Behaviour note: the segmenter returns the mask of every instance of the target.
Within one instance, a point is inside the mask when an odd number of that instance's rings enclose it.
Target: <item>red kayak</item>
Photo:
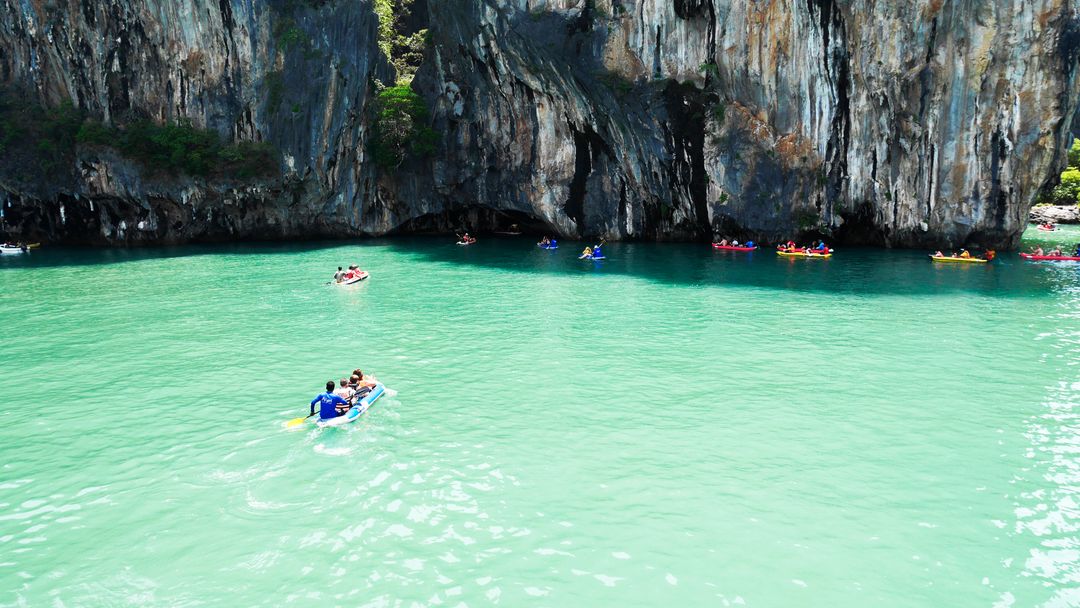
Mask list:
[[[757,246],[751,247],[736,246],[724,245],[720,245],[716,243],[712,243],[713,249],[717,250],[740,251],[748,252],[749,251],[753,251],[757,249]]]
[[[1080,261],[1080,257],[1076,256],[1061,256],[1039,255],[1024,253],[1018,254],[1023,258],[1028,260],[1043,261]]]

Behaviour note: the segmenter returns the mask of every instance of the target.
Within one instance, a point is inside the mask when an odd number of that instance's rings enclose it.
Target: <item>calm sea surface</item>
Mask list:
[[[872,606],[1080,606],[1080,264],[1029,263],[1008,252],[987,266],[938,266],[920,252],[845,249],[829,260],[782,260],[767,250],[748,254],[714,252],[706,245],[611,244],[604,263],[578,261],[579,242],[544,252],[525,238],[483,239],[474,247],[457,247],[448,239],[407,238],[346,244],[247,245],[144,250],[45,249],[0,259],[0,605],[5,606]],[[328,380],[356,367],[372,373],[398,392],[348,428],[284,430]],[[346,288],[325,284],[336,267],[353,262],[372,272],[369,282]],[[1075,244],[1079,230],[1030,239]]]

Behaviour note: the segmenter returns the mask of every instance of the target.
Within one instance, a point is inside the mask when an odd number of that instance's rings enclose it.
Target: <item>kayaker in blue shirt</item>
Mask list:
[[[603,257],[603,254],[601,249],[602,245],[598,244],[593,248],[592,257],[597,258]]]
[[[334,418],[340,415],[337,410],[337,405],[347,406],[349,405],[347,401],[334,393],[335,385],[332,380],[327,382],[326,387],[326,392],[317,395],[311,402],[310,407],[311,407],[309,416],[314,415],[316,403],[318,403],[320,408],[320,418],[324,420]]]

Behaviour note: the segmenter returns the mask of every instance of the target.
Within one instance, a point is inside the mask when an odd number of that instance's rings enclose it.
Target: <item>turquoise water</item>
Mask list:
[[[1080,264],[1025,263],[1009,252],[988,266],[937,266],[919,252],[842,249],[832,260],[781,260],[769,252],[715,253],[705,245],[609,245],[606,263],[578,261],[577,246],[547,253],[523,239],[483,240],[473,248],[420,238],[343,244],[247,245],[126,251],[52,248],[0,260],[0,307],[4,360],[0,383],[0,604],[4,606],[413,606],[658,606],[1059,606],[1080,604],[1080,418],[1080,311]],[[398,392],[347,429],[285,431],[325,382],[356,366],[374,374]],[[335,267],[354,261],[372,273],[372,279],[349,289],[325,284]],[[1075,243],[1074,230],[1042,236]]]

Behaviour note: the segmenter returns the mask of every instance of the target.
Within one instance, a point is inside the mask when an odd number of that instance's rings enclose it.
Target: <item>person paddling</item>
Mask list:
[[[342,414],[338,412],[338,406],[349,406],[348,402],[334,393],[335,385],[334,381],[332,379],[326,383],[326,390],[315,397],[310,404],[310,416],[315,414],[316,403],[319,407],[320,418],[325,420],[335,418]]]

